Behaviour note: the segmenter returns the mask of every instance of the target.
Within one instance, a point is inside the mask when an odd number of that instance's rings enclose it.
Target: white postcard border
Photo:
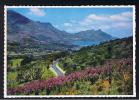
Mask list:
[[[135,32],[136,26],[135,19],[136,15],[135,10],[135,5],[98,5],[92,6],[94,5],[90,6],[89,5],[87,6],[6,6],[5,4],[4,9],[4,98],[30,98],[34,97],[39,98],[48,97],[46,98],[54,97],[58,98],[71,97],[136,97],[136,71],[135,67],[136,65],[135,61],[136,57],[135,54],[136,46],[135,48],[136,42]],[[133,8],[133,95],[7,95],[7,8],[126,8],[124,7],[129,7]]]

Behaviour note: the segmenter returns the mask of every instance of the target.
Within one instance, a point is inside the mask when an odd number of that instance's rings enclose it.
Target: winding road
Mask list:
[[[53,65],[52,63],[51,68],[57,75],[58,76],[64,76],[64,73],[59,69],[57,65],[58,61],[53,61]]]

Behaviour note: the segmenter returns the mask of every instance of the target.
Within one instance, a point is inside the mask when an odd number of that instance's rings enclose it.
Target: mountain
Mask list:
[[[108,34],[104,32],[100,29],[98,30],[88,30],[79,32],[75,34],[76,40],[80,40],[89,41],[104,41],[113,39],[113,37]]]
[[[73,44],[83,46],[87,46],[99,44],[101,42],[109,40],[115,39],[115,38],[108,34],[104,32],[100,29],[98,30],[90,30],[82,31],[77,33],[76,32],[74,36],[74,40]]]
[[[54,27],[49,23],[47,23],[35,22],[17,13],[13,11],[9,10],[8,13],[8,17],[7,15],[8,21],[7,20],[8,24],[8,40],[12,41],[21,42],[21,40],[28,39],[34,40],[35,41],[52,42],[68,43],[69,42],[65,39],[69,36],[66,32],[62,31],[59,30]],[[66,38],[63,38],[64,37]]]
[[[59,45],[66,45],[66,49],[68,45],[69,47],[69,48],[73,47],[77,47],[81,45],[78,43],[76,42],[81,42],[85,43],[86,41],[92,42],[99,42],[113,39],[114,38],[101,30],[90,30],[79,32],[80,33],[71,34],[64,31],[62,31],[54,27],[51,23],[47,23],[37,22],[27,18],[24,16],[14,11],[10,10],[8,10],[7,13],[7,24],[8,38],[8,42],[16,42],[20,44],[21,45],[36,45],[40,44],[51,45],[55,44]]]

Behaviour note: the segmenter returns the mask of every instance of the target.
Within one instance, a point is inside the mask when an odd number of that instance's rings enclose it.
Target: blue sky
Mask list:
[[[131,36],[133,33],[133,10],[131,7],[128,7],[124,8],[8,8],[8,10],[13,10],[35,21],[45,22],[49,22],[54,26],[59,29],[62,30],[72,33],[75,33],[81,31],[93,29],[96,30],[100,29],[105,32],[113,36],[120,37],[124,37]]]

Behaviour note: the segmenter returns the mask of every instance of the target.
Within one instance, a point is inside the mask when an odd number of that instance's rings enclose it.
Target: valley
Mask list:
[[[43,22],[35,21],[24,16],[12,10],[8,10],[7,13],[7,75],[7,94],[10,95],[132,95],[133,93],[133,36],[118,38],[109,34],[105,32],[101,29],[93,29],[72,33],[60,30],[48,22]]]

